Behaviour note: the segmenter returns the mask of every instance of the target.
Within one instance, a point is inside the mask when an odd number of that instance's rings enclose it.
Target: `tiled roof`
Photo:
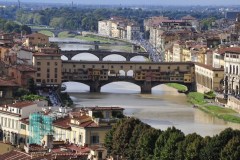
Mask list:
[[[61,54],[56,53],[52,54],[48,54],[40,52],[36,52],[38,53],[34,53],[33,56],[57,56],[61,57]]]
[[[41,33],[33,33],[26,36],[27,37],[36,37],[34,36],[39,35],[48,37],[50,37],[46,35]]]
[[[18,108],[22,108],[30,106],[36,104],[36,103],[28,101],[20,101],[22,102],[18,102],[13,104],[8,104],[8,106]]]
[[[18,159],[30,160],[31,158],[31,156],[30,155],[20,151],[14,150],[12,151],[11,151],[7,153],[0,155],[0,159],[3,160],[8,160],[6,159],[11,160],[20,160]]]
[[[224,71],[224,68],[215,68],[211,66],[207,65],[197,62],[195,62],[195,65],[197,65],[210,70],[215,71]]]
[[[13,67],[22,72],[34,72],[37,70],[35,68],[29,65],[26,65],[22,64],[24,65],[19,64],[14,66]]]
[[[219,49],[218,52],[220,54],[225,54],[226,52],[230,53],[228,52],[233,53],[235,53],[240,54],[240,47],[231,47],[227,48]]]
[[[71,129],[70,124],[69,126],[70,122],[70,119],[71,121],[70,117],[64,117],[66,118],[61,118],[54,121],[53,124],[53,125],[58,127],[67,129]]]
[[[14,87],[18,86],[18,85],[15,81],[14,79],[2,78],[0,76],[0,86]]]

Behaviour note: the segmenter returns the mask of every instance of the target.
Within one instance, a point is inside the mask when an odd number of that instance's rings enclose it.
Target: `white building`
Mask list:
[[[19,137],[20,131],[20,127],[21,129],[20,123],[19,121],[24,118],[26,118],[28,117],[30,113],[41,111],[41,107],[39,107],[38,108],[37,103],[32,102],[28,102],[24,101],[25,102],[17,102],[17,103],[0,106],[0,127],[1,125],[0,134],[0,139],[4,141],[5,142],[9,142],[13,144],[19,144],[19,140],[20,136]]]

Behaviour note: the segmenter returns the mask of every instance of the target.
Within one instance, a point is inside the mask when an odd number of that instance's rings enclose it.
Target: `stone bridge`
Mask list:
[[[141,87],[141,93],[151,93],[152,87],[162,84],[167,83],[177,83],[185,85],[189,91],[196,91],[196,86],[194,69],[194,63],[190,62],[164,62],[160,63],[140,62],[122,62],[92,61],[62,61],[62,81],[65,82],[71,81],[80,82],[89,86],[90,86],[90,92],[101,92],[101,87],[109,83],[120,81],[131,82]]]
[[[71,51],[67,50],[69,51],[60,51],[60,53],[68,58],[68,60],[69,60],[73,59],[71,58],[78,54],[85,53],[89,53],[94,55],[99,58],[99,61],[103,61],[103,58],[107,56],[115,54],[123,56],[125,59],[126,57],[126,61],[130,61],[131,58],[138,56],[142,56],[146,58],[149,58],[149,54],[146,52],[135,53],[123,52],[114,52],[110,51],[94,50],[69,50]]]

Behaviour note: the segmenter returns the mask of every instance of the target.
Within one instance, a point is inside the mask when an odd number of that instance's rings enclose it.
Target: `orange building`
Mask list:
[[[56,48],[41,48],[40,47],[39,52],[33,54],[33,65],[37,70],[35,76],[35,82],[37,85],[38,86],[58,86],[61,84],[62,80],[62,65],[61,54],[58,53],[58,49]]]
[[[32,66],[19,64],[18,65],[14,65],[10,67],[8,72],[9,74],[9,76],[13,77],[18,85],[24,88],[28,86],[28,83],[31,78],[35,79],[35,74],[36,70]]]

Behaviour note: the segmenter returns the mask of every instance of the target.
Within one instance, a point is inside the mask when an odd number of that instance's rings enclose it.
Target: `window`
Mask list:
[[[112,68],[114,68],[113,64],[111,67]]]
[[[98,144],[99,142],[99,136],[97,135],[92,135],[91,138],[91,144]]]
[[[41,65],[41,62],[37,62],[37,65]]]
[[[48,78],[50,78],[50,74],[48,72],[47,77]]]
[[[21,124],[20,128],[21,126],[21,130],[22,129],[26,130],[26,125],[25,124]]]
[[[37,71],[41,71],[41,68],[37,68]]]
[[[58,64],[58,62],[55,62],[55,66],[59,65]]]
[[[92,68],[95,68],[95,65],[92,65]]]
[[[55,78],[57,78],[57,74],[55,74]]]
[[[83,65],[83,68],[85,68],[85,65]]]
[[[104,65],[102,65],[102,68],[104,68]]]
[[[55,79],[55,83],[57,83],[57,79]]]
[[[139,66],[139,69],[142,69],[142,66]]]
[[[36,79],[36,82],[41,82],[41,79]]]
[[[42,75],[39,73],[37,73],[37,77],[40,77]]]
[[[151,69],[151,66],[149,66],[149,69]]]
[[[218,77],[218,74],[215,74],[215,77]]]
[[[48,67],[47,70],[48,74],[50,71],[50,69]]]
[[[50,62],[47,62],[48,67],[50,64]]]
[[[73,65],[73,68],[77,67],[75,66],[77,65]]]
[[[51,82],[53,82],[53,79],[51,79]]]
[[[82,135],[79,135],[79,143],[82,143]]]

